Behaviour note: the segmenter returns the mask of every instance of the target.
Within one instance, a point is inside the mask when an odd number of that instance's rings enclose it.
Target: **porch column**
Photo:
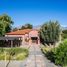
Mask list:
[[[22,41],[22,45],[25,45],[25,35],[23,35]]]
[[[29,45],[33,44],[32,43],[31,36],[29,40]]]
[[[38,45],[40,45],[40,38],[38,36]]]
[[[13,40],[11,40],[11,47],[13,47]]]

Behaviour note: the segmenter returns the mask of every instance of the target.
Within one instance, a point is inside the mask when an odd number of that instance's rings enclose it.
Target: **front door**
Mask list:
[[[38,38],[36,37],[31,37],[32,43],[38,44]]]

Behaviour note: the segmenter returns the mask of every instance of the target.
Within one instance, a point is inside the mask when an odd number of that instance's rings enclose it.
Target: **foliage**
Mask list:
[[[25,59],[28,55],[25,53],[21,53],[17,55],[16,58],[17,60],[21,60]]]
[[[3,33],[3,25],[0,20],[0,37]]]
[[[61,43],[60,44],[58,47],[51,49],[53,50],[47,51],[46,52],[42,50],[45,54],[47,58],[51,60],[53,62],[58,65],[65,66],[67,66],[67,40],[65,40]],[[44,47],[44,49],[45,49],[45,48]]]
[[[64,42],[60,44],[61,45],[57,48],[56,49],[55,53],[54,51],[55,55],[55,63],[58,64],[59,64],[63,66],[67,65],[67,40],[64,40]]]
[[[0,16],[0,36],[2,36],[6,33],[11,31],[11,27],[13,23],[12,19],[10,19],[12,18],[5,14],[1,15]]]
[[[14,27],[12,31],[16,31],[19,30],[16,26],[15,29]]]
[[[67,39],[67,29],[65,30],[63,30],[62,33],[62,37],[63,39]]]
[[[61,32],[60,25],[57,20],[55,23],[54,21],[50,21],[42,25],[41,29],[40,30],[40,34],[41,42],[44,43],[45,42],[49,44],[50,43],[54,43],[60,40],[59,39],[60,36],[59,36]]]
[[[32,29],[33,27],[33,25],[32,25],[28,23],[26,24],[25,25],[20,28],[22,29]]]
[[[51,50],[51,48],[43,45],[41,45],[41,50],[45,53],[46,53]]]
[[[0,48],[0,60],[4,60],[5,58],[5,51],[6,53],[6,60],[21,60],[25,59],[28,55],[28,53],[29,53],[27,48]]]
[[[5,41],[4,40],[0,40],[0,47],[5,47],[6,45],[5,46]]]

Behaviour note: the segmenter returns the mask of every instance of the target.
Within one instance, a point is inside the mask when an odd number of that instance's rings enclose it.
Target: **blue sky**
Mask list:
[[[45,22],[51,20],[56,21],[54,20],[58,20],[61,25],[63,26],[67,26],[67,0],[0,0],[0,15],[4,13],[5,13],[12,17],[13,22],[14,20],[14,25],[12,26],[19,26],[23,25],[27,23],[30,23],[34,25],[34,26],[43,24]]]

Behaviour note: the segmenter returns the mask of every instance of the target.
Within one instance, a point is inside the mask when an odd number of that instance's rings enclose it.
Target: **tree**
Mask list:
[[[16,31],[20,29],[16,27],[15,28],[14,27],[12,31]]]
[[[66,29],[62,31],[62,37],[63,39],[67,39],[67,29]]]
[[[58,42],[60,38],[61,31],[60,24],[57,22],[59,21],[53,22],[54,21],[50,21],[42,25],[41,29],[40,30],[40,34],[41,42],[44,44],[45,43],[49,44],[50,42],[52,44]]]
[[[33,25],[32,25],[28,23],[26,24],[25,25],[20,28],[22,29],[32,29],[33,27]]]
[[[0,23],[0,37],[3,33],[3,25],[4,24]]]
[[[7,16],[9,15],[3,14],[4,15],[0,15],[0,30],[1,28],[0,33],[1,36],[6,35],[4,34],[11,31],[11,29],[13,22],[11,18],[12,17]]]

